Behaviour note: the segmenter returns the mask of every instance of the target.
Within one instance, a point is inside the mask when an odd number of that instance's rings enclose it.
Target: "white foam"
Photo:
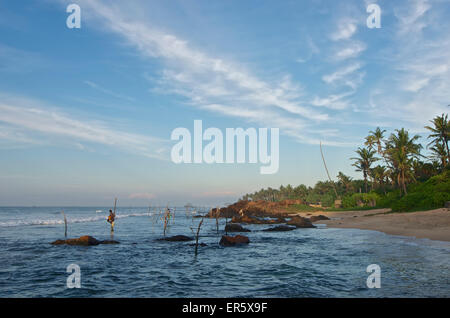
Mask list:
[[[28,226],[37,225],[57,225],[64,224],[64,219],[33,219],[31,220],[17,220],[5,222],[0,222],[0,227]],[[67,216],[67,224],[79,223],[83,223],[94,222],[102,220],[106,220],[105,216],[84,217],[74,218],[70,218],[70,216]],[[131,213],[129,214],[117,214],[116,217],[117,219],[131,217],[148,216],[148,213]]]

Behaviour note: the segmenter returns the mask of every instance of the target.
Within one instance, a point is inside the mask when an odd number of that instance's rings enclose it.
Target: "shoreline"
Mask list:
[[[409,236],[419,238],[424,238],[432,240],[445,241],[450,242],[450,211],[444,208],[426,211],[390,213],[386,214],[391,209],[377,209],[373,210],[333,212],[334,211],[303,212],[294,214],[304,217],[310,217],[314,215],[325,215],[332,220],[325,220],[314,222],[317,224],[325,224],[331,228],[352,228],[366,230],[373,230],[382,232],[391,235]]]

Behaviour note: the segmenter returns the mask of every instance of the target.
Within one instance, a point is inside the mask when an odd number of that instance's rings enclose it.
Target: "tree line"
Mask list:
[[[316,203],[320,202],[325,206],[332,206],[337,194],[339,198],[357,193],[368,193],[372,192],[384,195],[388,192],[398,190],[401,196],[408,194],[408,185],[412,183],[423,182],[449,168],[450,154],[448,143],[450,138],[450,125],[447,113],[433,118],[425,128],[429,133],[426,147],[431,153],[427,156],[423,154],[424,147],[419,141],[420,135],[412,135],[405,128],[397,129],[388,136],[387,131],[378,127],[365,137],[364,144],[355,151],[356,155],[350,159],[355,170],[362,173],[362,179],[354,179],[339,171],[336,181],[318,181],[313,188],[302,184],[294,187],[289,184],[276,189],[270,187],[243,196],[242,200],[255,200],[278,201],[289,199],[300,199],[307,203]]]

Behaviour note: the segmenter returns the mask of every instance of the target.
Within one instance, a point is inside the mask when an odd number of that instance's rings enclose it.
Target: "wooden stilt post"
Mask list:
[[[196,235],[196,239],[195,252],[195,256],[197,256],[198,252],[198,242],[200,229],[202,225],[203,221],[203,217],[199,223]]]
[[[62,211],[63,217],[64,217],[65,231],[65,238],[67,238],[67,221],[64,211]]]

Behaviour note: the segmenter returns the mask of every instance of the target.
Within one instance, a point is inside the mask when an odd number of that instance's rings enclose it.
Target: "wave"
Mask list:
[[[39,225],[57,225],[64,224],[64,219],[33,219],[31,220],[17,220],[5,222],[0,222],[0,227],[28,226]],[[79,223],[96,222],[101,220],[105,220],[107,219],[104,215],[102,216],[71,218],[67,215],[67,224]],[[116,214],[116,219],[131,217],[148,216],[153,215],[147,212],[145,213]]]

